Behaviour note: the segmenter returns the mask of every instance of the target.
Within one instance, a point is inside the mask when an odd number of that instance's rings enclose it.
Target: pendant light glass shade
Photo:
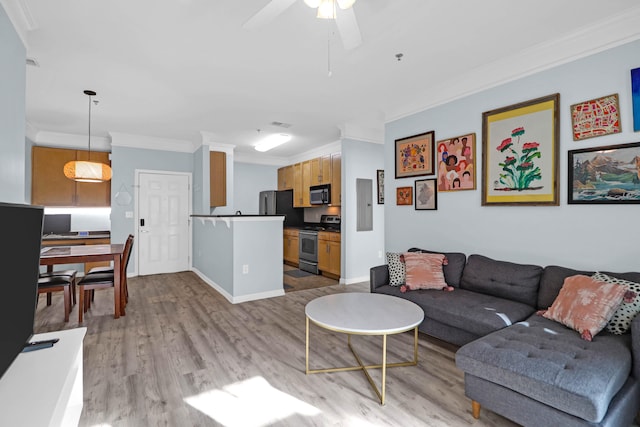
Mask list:
[[[64,165],[63,171],[65,176],[70,179],[80,182],[84,182],[97,183],[111,180],[112,174],[111,168],[107,165],[102,163],[86,161],[70,161]]]
[[[317,18],[324,19],[335,19],[335,13],[334,0],[321,0],[317,12]]]
[[[95,91],[85,90],[84,93],[89,96],[89,115],[88,138],[88,161],[79,161],[77,160],[66,163],[63,168],[64,175],[68,178],[78,182],[96,183],[105,182],[111,180],[112,175],[112,171],[109,165],[102,163],[90,161],[91,151],[90,141],[91,135],[91,97],[96,95]]]

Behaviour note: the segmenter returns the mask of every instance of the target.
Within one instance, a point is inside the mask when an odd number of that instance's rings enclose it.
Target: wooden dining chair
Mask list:
[[[91,269],[87,274],[109,273],[113,275],[113,266],[102,266],[100,267],[95,267]],[[126,287],[126,276],[123,281],[123,291],[125,294],[125,302],[128,302],[128,287]],[[133,246],[134,237],[131,233],[127,238],[125,245],[125,249],[127,245]],[[93,301],[94,297],[94,293],[92,290],[91,301]],[[122,261],[128,263],[128,258]],[[131,253],[130,249],[128,257]]]
[[[52,292],[56,292],[63,291],[64,307],[64,321],[68,323],[70,314],[72,307],[72,299],[71,294],[76,282],[76,270],[67,270],[74,273],[70,275],[61,275],[57,276],[53,275],[46,277],[40,277],[38,280],[38,294],[46,293],[48,301]]]
[[[76,301],[76,284],[75,277],[78,271],[69,269],[67,270],[63,270],[51,271],[43,272],[39,274],[39,278],[55,277],[60,276],[73,277],[74,279],[72,282],[71,289],[72,303],[75,307]],[[47,295],[47,306],[51,306],[51,294],[50,291]]]
[[[102,271],[90,272],[80,279],[77,284],[79,297],[79,323],[83,322],[83,315],[90,307],[91,297],[89,293],[97,289],[107,288],[115,286],[115,277],[113,268],[109,271]],[[127,295],[127,283],[126,274],[133,244],[133,236],[129,235],[124,247],[122,260],[120,268],[121,292],[124,292],[125,300],[128,300]]]

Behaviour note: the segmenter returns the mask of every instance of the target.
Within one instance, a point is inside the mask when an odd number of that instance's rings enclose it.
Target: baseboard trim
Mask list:
[[[369,276],[360,276],[362,277],[358,277],[346,279],[341,278],[340,280],[340,284],[347,285],[364,282],[368,282],[370,280]]]
[[[193,266],[190,270],[195,273],[201,279],[228,300],[230,303],[235,304],[251,301],[281,296],[285,295],[284,289],[280,290],[257,293],[239,296],[234,297],[219,285],[213,281]]]

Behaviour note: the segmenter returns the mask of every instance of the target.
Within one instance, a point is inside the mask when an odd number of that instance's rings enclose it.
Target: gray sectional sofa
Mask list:
[[[388,268],[385,264],[371,268],[370,275],[371,292],[382,293],[408,299],[420,305],[426,314],[419,328],[421,332],[460,346],[456,354],[456,364],[465,373],[465,394],[471,399],[474,417],[479,417],[481,405],[524,426],[631,426],[640,408],[640,315],[632,321],[631,334],[614,335],[602,330],[591,342],[581,339],[578,333],[558,323],[535,314],[537,310],[548,308],[556,298],[566,277],[581,274],[590,275],[594,273],[557,266],[542,267],[494,260],[480,255],[438,252],[446,255],[448,263],[443,269],[446,282],[456,289],[452,292],[429,290],[417,290],[401,293],[399,286],[390,286]],[[640,273],[607,273],[611,276],[640,283]],[[415,248],[409,251],[423,251]]]

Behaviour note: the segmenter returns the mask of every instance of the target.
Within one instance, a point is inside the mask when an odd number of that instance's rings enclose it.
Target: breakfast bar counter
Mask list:
[[[236,303],[284,295],[283,282],[283,247],[282,240],[284,215],[192,215],[193,249],[193,271],[231,302]]]

